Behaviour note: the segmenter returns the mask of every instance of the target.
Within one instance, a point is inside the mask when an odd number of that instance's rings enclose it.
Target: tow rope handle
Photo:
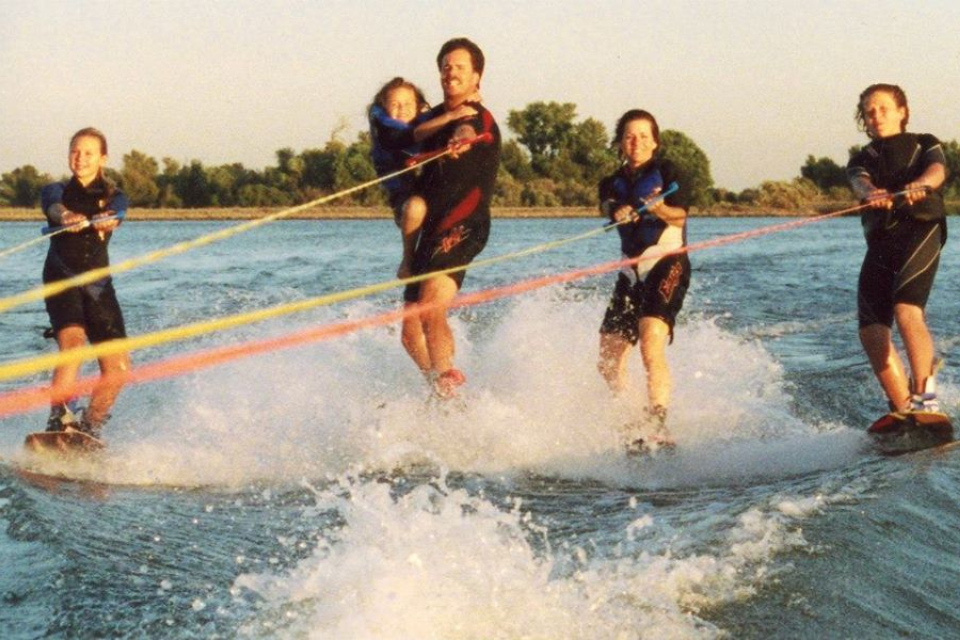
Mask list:
[[[55,234],[73,229],[84,229],[92,225],[94,221],[88,220],[70,225],[54,226],[46,226],[42,227],[41,232],[43,236]],[[126,211],[120,211],[113,215],[98,218],[96,222],[100,222],[114,220],[122,221],[125,217]]]
[[[679,189],[678,183],[674,181],[669,184],[666,190],[661,192],[647,201],[640,207],[634,210],[634,216],[638,215],[647,209],[651,205],[661,201]],[[604,230],[607,231],[628,222],[633,222],[636,220],[632,218],[622,222],[616,222],[612,221],[604,225]]]
[[[455,143],[443,149],[417,154],[408,158],[405,162],[405,166],[409,168],[435,158],[446,155],[459,148],[464,146],[483,143],[489,143],[493,142],[493,135],[489,132],[485,132],[472,138],[455,141]]]

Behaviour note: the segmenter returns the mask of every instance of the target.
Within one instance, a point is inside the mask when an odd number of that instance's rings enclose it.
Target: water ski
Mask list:
[[[676,443],[671,440],[662,442],[641,438],[630,441],[626,444],[626,456],[634,458],[662,454],[672,454],[676,452]]]
[[[29,452],[36,455],[55,456],[63,458],[70,458],[88,456],[102,451],[106,447],[102,441],[84,432],[69,428],[62,431],[48,431],[32,433],[27,436],[24,443],[25,449]]]
[[[627,457],[641,457],[661,454],[676,453],[676,443],[662,424],[651,425],[648,421],[632,421],[621,427],[621,432]]]
[[[915,411],[903,413],[892,412],[876,420],[867,430],[882,453],[889,455],[897,455],[944,445],[954,441],[954,428],[948,416],[945,413]]]

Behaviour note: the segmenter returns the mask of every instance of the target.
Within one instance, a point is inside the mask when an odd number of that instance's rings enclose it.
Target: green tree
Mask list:
[[[157,181],[159,190],[158,199],[158,206],[166,208],[181,208],[183,205],[183,200],[177,192],[177,186],[181,167],[177,161],[168,157],[164,157],[162,161],[164,168],[162,173],[157,177]]]
[[[501,150],[501,159],[500,168],[508,173],[514,178],[522,182],[530,180],[535,176],[528,156],[516,140],[510,140],[503,143]]]
[[[122,187],[129,199],[131,206],[140,207],[152,207],[156,205],[160,189],[156,181],[156,177],[159,170],[159,165],[155,159],[137,150],[133,150],[128,154],[124,155],[120,175]]]
[[[572,103],[543,102],[539,101],[530,104],[522,110],[510,110],[507,121],[508,126],[517,136],[518,141],[526,147],[531,157],[531,163],[535,171],[541,175],[547,175],[548,161],[556,156],[567,141],[574,128],[574,119],[576,115],[576,105]]]
[[[562,206],[562,202],[557,194],[557,189],[556,184],[552,180],[545,178],[538,178],[525,183],[521,192],[520,198],[522,206],[541,207],[555,207]]]
[[[293,204],[293,199],[290,194],[277,188],[262,184],[248,184],[240,187],[237,196],[237,205],[243,207],[287,206]]]
[[[343,154],[336,160],[334,178],[334,191],[339,192],[364,182],[377,178],[371,157],[371,144],[369,133],[361,132],[355,142],[348,146]],[[360,205],[377,205],[385,203],[385,199],[381,189],[365,189],[351,195],[345,201]]]
[[[311,149],[303,151],[300,156],[302,163],[302,172],[301,176],[302,184],[305,188],[318,190],[329,193],[333,191],[336,175],[336,168],[338,160],[346,151],[346,145],[338,140],[330,140],[323,149]]]
[[[618,164],[618,158],[616,152],[608,145],[608,133],[602,123],[592,118],[589,118],[575,125],[573,130],[568,139],[567,149],[569,153],[570,160],[576,165],[581,168],[579,180],[587,185],[595,185],[605,176],[613,172]]]
[[[41,190],[44,185],[53,181],[49,175],[39,173],[36,168],[31,165],[26,165],[4,174],[0,178],[0,203],[6,206],[32,208],[39,204]]]
[[[801,176],[813,182],[821,191],[826,192],[835,187],[847,186],[845,169],[831,159],[826,157],[816,158],[812,155],[808,155],[805,163],[800,170]]]
[[[576,108],[572,103],[536,102],[519,111],[511,111],[507,124],[518,136],[517,141],[526,148],[530,159],[515,142],[505,145],[502,160],[509,172],[525,185],[521,193],[522,201],[532,206],[581,206],[593,204],[596,196],[596,185],[602,177],[613,171],[617,165],[616,155],[608,146],[608,134],[602,123],[590,117],[579,123],[575,122]]]
[[[521,195],[523,188],[522,183],[508,171],[501,162],[496,180],[494,194],[492,200],[492,205],[499,207],[516,207],[521,206]]]
[[[210,187],[206,172],[200,160],[193,160],[188,167],[183,167],[177,177],[177,194],[186,208],[201,208],[210,206],[212,200]]]
[[[673,130],[664,130],[660,136],[663,156],[675,164],[684,178],[685,184],[679,184],[680,190],[686,190],[689,195],[692,206],[701,207],[708,206],[713,203],[712,190],[714,183],[711,173],[709,159],[693,140],[681,132]]]
[[[285,148],[276,151],[277,163],[277,171],[274,175],[274,185],[286,191],[295,196],[299,193],[304,167],[304,162],[291,148]]]
[[[258,182],[258,177],[256,172],[246,169],[242,163],[233,163],[206,169],[210,195],[211,205],[223,207],[239,206],[239,192],[244,186]]]
[[[755,204],[773,209],[797,209],[811,204],[819,192],[817,186],[810,180],[803,178],[798,178],[791,182],[775,181],[766,181],[761,184]]]

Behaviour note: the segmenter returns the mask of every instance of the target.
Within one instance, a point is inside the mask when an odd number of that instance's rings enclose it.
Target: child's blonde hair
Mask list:
[[[420,112],[429,108],[429,106],[422,91],[416,85],[402,77],[397,76],[382,86],[374,97],[373,101],[368,110],[368,115],[376,105],[385,109],[388,95],[397,88],[407,88],[414,92],[417,103],[417,111]]]

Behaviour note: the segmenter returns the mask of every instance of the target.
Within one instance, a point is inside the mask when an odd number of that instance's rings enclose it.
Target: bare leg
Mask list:
[[[669,325],[658,317],[643,317],[640,322],[640,345],[642,357],[647,374],[648,402],[650,407],[662,407],[666,408],[669,404],[671,389],[671,378],[666,357],[666,346],[669,335]]]
[[[892,407],[896,410],[907,410],[910,406],[910,392],[902,361],[893,344],[891,329],[882,324],[873,324],[859,330],[860,339],[875,374]]]
[[[933,374],[932,370],[935,357],[933,340],[925,321],[924,311],[915,305],[897,304],[894,309],[897,325],[905,347],[910,365],[914,387],[911,391],[916,394],[923,394],[925,381]]]
[[[673,441],[665,426],[666,411],[670,400],[672,382],[666,357],[666,347],[670,332],[669,325],[658,317],[643,317],[640,321],[640,350],[647,375],[648,411],[655,424],[656,432],[652,439],[656,443],[663,445],[672,445]]]
[[[411,196],[404,204],[403,212],[401,217],[400,226],[402,237],[402,258],[397,273],[398,278],[403,279],[411,276],[413,259],[422,224],[427,212],[426,202],[420,196]]]
[[[101,376],[92,393],[89,405],[85,414],[84,420],[94,425],[100,425],[108,418],[110,411],[127,379],[130,366],[130,359],[127,353],[101,357],[99,361]]]
[[[57,405],[65,403],[73,396],[72,387],[76,383],[81,366],[79,362],[58,365],[54,370],[51,385],[51,405]],[[55,337],[61,352],[82,347],[87,343],[87,334],[82,326],[69,326],[60,330]]]
[[[402,324],[401,340],[404,348],[415,364],[419,368],[422,373],[427,373],[434,369],[427,348],[423,324],[423,320],[420,315],[412,315],[404,318]]]
[[[631,346],[629,342],[620,335],[614,334],[600,333],[599,357],[597,365],[597,369],[613,393],[618,394],[626,389],[626,376],[627,356]]]
[[[452,368],[455,349],[454,338],[447,319],[448,308],[458,290],[456,281],[448,275],[442,275],[428,279],[421,284],[420,297],[420,302],[429,306],[421,315],[427,348],[432,366],[435,371],[442,373]]]

